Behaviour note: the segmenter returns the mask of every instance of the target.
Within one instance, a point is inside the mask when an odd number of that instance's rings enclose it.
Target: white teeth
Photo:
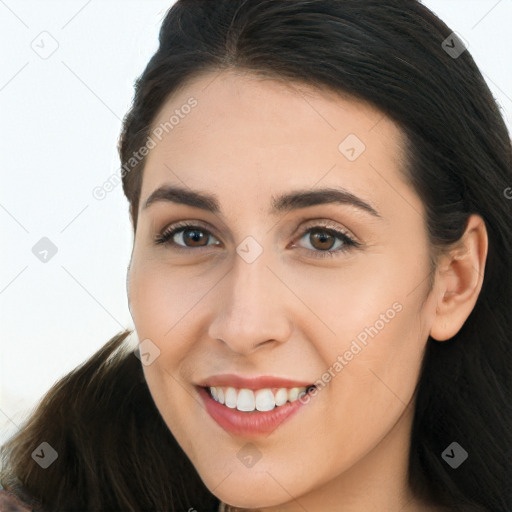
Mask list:
[[[270,389],[267,388],[256,391],[255,396],[255,405],[257,410],[263,412],[272,410],[276,405],[274,395]]]
[[[284,404],[288,399],[288,390],[285,388],[280,388],[275,395],[275,402],[276,406],[280,406]]]
[[[231,387],[208,387],[213,398],[218,402],[225,405],[230,408],[245,412],[250,412],[256,410],[261,412],[273,410],[276,407],[284,405],[287,401],[292,402],[296,400],[306,393],[306,387],[297,387],[289,389],[285,388],[279,388],[275,393],[269,388],[265,388],[254,391],[246,388],[238,389]]]
[[[245,412],[253,411],[255,407],[255,397],[253,391],[246,389],[240,389],[238,393],[237,404],[237,409],[240,411],[247,411]]]
[[[228,387],[225,392],[225,405],[230,408],[236,408],[237,402],[237,393],[235,389],[236,388]]]
[[[299,388],[295,387],[295,388],[290,389],[288,393],[288,397],[289,401],[293,401],[297,399],[298,397],[299,392]]]

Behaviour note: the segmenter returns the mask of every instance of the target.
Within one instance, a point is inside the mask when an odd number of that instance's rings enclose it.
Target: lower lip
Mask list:
[[[213,399],[208,390],[202,387],[198,387],[199,393],[205,404],[206,409],[209,414],[220,426],[230,433],[247,438],[254,438],[272,433],[277,428],[288,420],[305,405],[299,398],[293,402],[288,402],[269,411],[262,412],[258,411],[248,412],[243,412],[228,407],[220,403]],[[309,401],[313,397],[308,393]]]

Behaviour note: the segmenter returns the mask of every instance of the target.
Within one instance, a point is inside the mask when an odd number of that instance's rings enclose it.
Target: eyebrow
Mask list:
[[[382,218],[375,208],[365,201],[346,190],[341,188],[324,188],[313,190],[296,190],[272,199],[269,215],[275,215],[299,209],[322,204],[345,204],[353,206],[376,217]],[[221,214],[220,203],[215,195],[189,189],[176,185],[164,185],[153,191],[143,205],[143,211],[152,204],[159,202],[169,202],[186,205],[197,208],[216,214]]]

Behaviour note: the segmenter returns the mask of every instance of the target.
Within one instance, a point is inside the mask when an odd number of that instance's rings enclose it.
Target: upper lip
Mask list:
[[[313,386],[314,384],[310,382],[271,376],[243,377],[238,375],[230,374],[222,374],[209,377],[198,383],[198,386],[204,387],[227,386],[225,387],[243,388],[253,390],[265,388],[288,388]]]

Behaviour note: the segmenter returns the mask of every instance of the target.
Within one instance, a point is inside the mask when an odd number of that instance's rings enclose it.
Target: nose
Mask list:
[[[216,293],[212,295],[214,302],[215,315],[209,327],[209,334],[211,338],[223,341],[232,351],[243,355],[247,355],[264,346],[277,345],[285,342],[289,339],[293,328],[286,302],[293,300],[293,294],[271,269],[267,265],[262,255],[252,263],[248,263],[237,255],[232,269],[217,286]]]

